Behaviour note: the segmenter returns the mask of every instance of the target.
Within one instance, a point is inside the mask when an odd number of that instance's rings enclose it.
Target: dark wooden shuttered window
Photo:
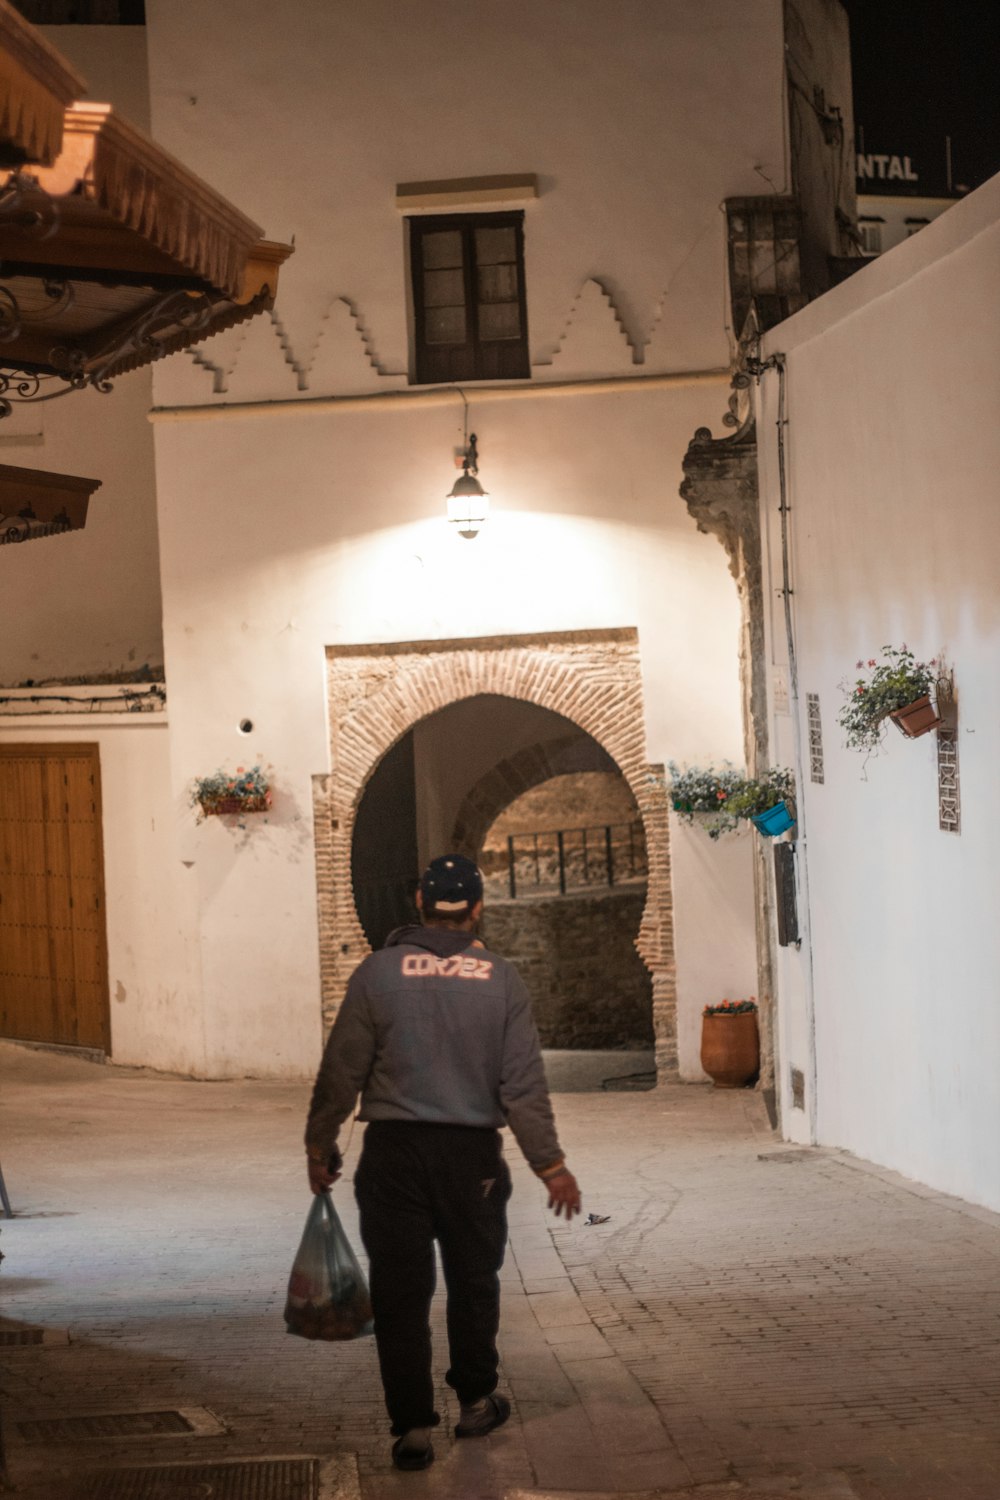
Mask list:
[[[409,219],[415,319],[415,366],[413,378],[416,383],[444,383],[461,380],[494,380],[526,378],[530,375],[523,261],[523,211],[495,214],[423,217]]]

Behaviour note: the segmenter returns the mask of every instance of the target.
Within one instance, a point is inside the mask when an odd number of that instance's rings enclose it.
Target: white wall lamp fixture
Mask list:
[[[448,517],[450,523],[454,525],[460,536],[466,539],[474,539],[489,516],[489,497],[477,478],[478,466],[477,437],[472,433],[462,461],[462,474],[455,482],[447,497]]]
[[[474,539],[489,516],[489,498],[478,479],[478,461],[477,438],[476,433],[468,434],[468,402],[461,391],[464,407],[464,432],[463,436],[462,473],[446,497],[449,522],[454,526],[460,536],[466,539]]]

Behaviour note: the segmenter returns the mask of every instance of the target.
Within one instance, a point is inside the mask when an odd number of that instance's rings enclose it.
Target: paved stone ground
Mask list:
[[[312,1454],[328,1460],[324,1495],[342,1500],[538,1500],[542,1497],[752,1497],[767,1500],[998,1500],[1000,1487],[1000,1219],[832,1152],[789,1149],[770,1133],[757,1095],[698,1087],[559,1095],[556,1101],[564,1142],[584,1187],[585,1211],[609,1216],[606,1225],[563,1224],[546,1214],[540,1186],[512,1154],[511,1252],[504,1273],[503,1380],[515,1400],[515,1418],[486,1441],[454,1443],[455,1402],[442,1383],[438,1462],[423,1475],[393,1472],[371,1340],[319,1347],[285,1336],[281,1315],[287,1274],[308,1206],[299,1147],[307,1088],[263,1082],[196,1083],[0,1044],[0,1157],[17,1217],[2,1224],[0,1290],[5,1325],[69,1329],[70,1342],[3,1350],[0,1391],[10,1479],[16,1493],[38,1500],[125,1494],[106,1473],[116,1466],[162,1466],[139,1496],[176,1500],[222,1494],[199,1468],[171,1477],[165,1466]],[[203,1406],[223,1424],[214,1434],[29,1444],[20,1424],[70,1415]],[[350,1232],[356,1230],[351,1191],[343,1183],[335,1197]],[[435,1308],[437,1349],[444,1350],[443,1317]],[[360,1127],[348,1152],[348,1171],[358,1157]],[[606,1076],[628,1071],[614,1054]]]

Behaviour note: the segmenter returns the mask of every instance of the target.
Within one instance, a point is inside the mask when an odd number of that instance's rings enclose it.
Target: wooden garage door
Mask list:
[[[98,746],[92,744],[0,746],[0,1034],[9,1038],[110,1049]]]

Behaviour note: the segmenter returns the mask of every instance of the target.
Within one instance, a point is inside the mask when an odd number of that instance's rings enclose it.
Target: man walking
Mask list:
[[[312,1097],[305,1137],[311,1190],[325,1192],[341,1174],[337,1135],[361,1094],[360,1120],[368,1122],[355,1184],[363,1243],[368,1254],[377,1351],[393,1436],[393,1463],[400,1469],[425,1469],[434,1459],[429,1432],[440,1420],[434,1408],[429,1314],[435,1281],[434,1240],[438,1241],[447,1291],[448,1383],[457,1393],[461,1410],[456,1437],[482,1437],[508,1419],[511,1403],[497,1392],[499,1278],[507,1238],[506,1205],[512,1189],[498,1128],[509,1123],[522,1153],[548,1189],[550,1207],[569,1218],[580,1209],[580,1191],[560,1152],[529,995],[514,967],[484,947],[474,934],[482,911],[482,877],[473,862],[457,854],[435,859],[422,877],[416,899],[423,923],[400,928],[355,970],[326,1045]]]

